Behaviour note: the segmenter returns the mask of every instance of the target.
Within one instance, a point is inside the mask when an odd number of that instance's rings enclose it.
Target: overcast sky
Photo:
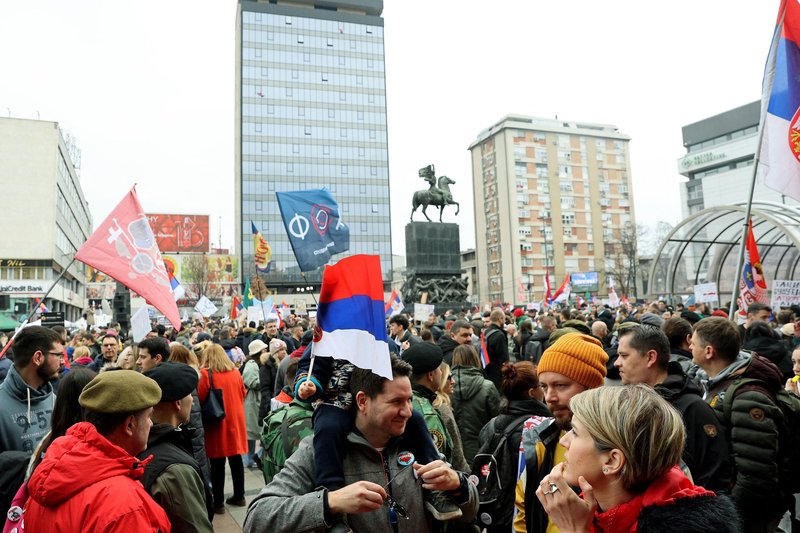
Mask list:
[[[676,224],[680,218],[677,161],[684,153],[680,127],[760,98],[761,80],[779,0],[677,0],[667,3],[632,1],[384,0],[388,128],[394,253],[404,254],[404,226],[409,218],[412,191],[427,187],[416,172],[429,163],[458,183],[452,189],[462,208],[457,218],[449,207],[444,220],[461,224],[461,249],[475,247],[469,145],[481,131],[510,113],[577,121],[613,124],[632,138],[630,147],[636,220],[649,225],[661,220]],[[82,152],[81,181],[96,225],[135,183],[145,211],[210,214],[213,244],[219,242],[220,222],[223,247],[234,244],[234,64],[235,0],[109,2],[104,0],[4,0],[0,5],[0,113],[5,116],[57,121],[78,139]]]

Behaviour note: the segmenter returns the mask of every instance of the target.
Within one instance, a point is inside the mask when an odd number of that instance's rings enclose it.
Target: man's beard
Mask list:
[[[56,370],[53,374],[48,374],[42,366],[38,366],[37,369],[37,374],[45,383],[54,381],[59,378],[59,370]]]

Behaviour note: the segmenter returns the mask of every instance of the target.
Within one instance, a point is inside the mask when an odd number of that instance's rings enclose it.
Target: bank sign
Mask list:
[[[29,294],[43,294],[47,291],[43,281],[33,280],[0,280],[0,294],[18,295]]]

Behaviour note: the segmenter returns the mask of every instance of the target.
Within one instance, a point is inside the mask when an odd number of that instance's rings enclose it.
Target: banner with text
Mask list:
[[[777,313],[778,308],[783,307],[788,307],[796,304],[800,305],[800,280],[774,280],[772,288],[772,297],[771,304],[773,308],[773,312]]]

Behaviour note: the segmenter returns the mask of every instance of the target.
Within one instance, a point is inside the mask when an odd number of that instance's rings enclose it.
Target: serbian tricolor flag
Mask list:
[[[170,279],[152,230],[140,204],[134,187],[112,211],[76,253],[75,258],[115,279],[143,298],[162,313],[177,331],[181,329],[181,322]]]
[[[392,374],[386,332],[380,257],[371,255],[356,255],[340,260],[337,264],[325,267],[316,318],[318,327],[312,346],[312,355],[345,359],[361,369],[368,369],[385,378],[392,379]]]
[[[167,271],[170,281],[170,285],[172,289],[174,296],[175,302],[182,298],[185,294],[185,289],[176,278],[171,270],[167,269]]]
[[[747,307],[754,302],[769,304],[769,300],[767,294],[767,289],[759,254],[753,232],[752,218],[748,223],[744,263],[739,285],[740,296],[737,300],[739,311],[739,319],[746,318]]]
[[[37,298],[38,308],[39,313],[45,313],[49,312],[49,309],[45,306],[44,302]]]
[[[555,293],[552,299],[552,303],[558,303],[565,300],[568,300],[571,291],[570,284],[570,276],[571,275],[567,274],[563,283]]]
[[[800,202],[800,46],[800,6],[796,0],[781,0],[777,21],[765,69],[762,87],[761,124],[761,148],[759,153],[758,170],[762,175],[765,185]]]
[[[487,347],[485,341],[485,336],[482,330],[480,337],[480,356],[482,367],[484,368],[490,364],[490,360]]]
[[[286,302],[282,301],[281,304],[280,310],[280,314],[284,319],[289,317],[291,313],[289,305]]]

